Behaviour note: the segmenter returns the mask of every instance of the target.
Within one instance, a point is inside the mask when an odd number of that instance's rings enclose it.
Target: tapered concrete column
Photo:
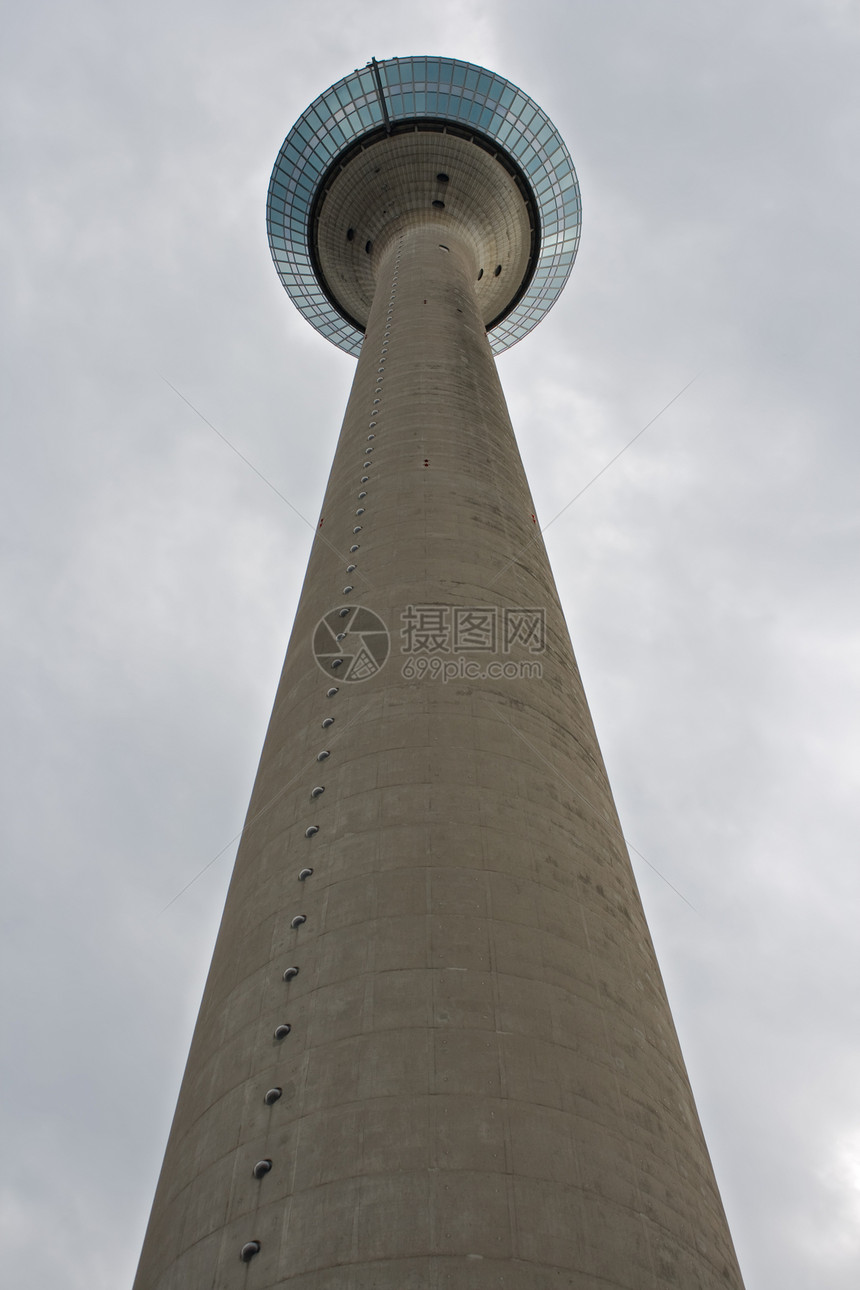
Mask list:
[[[135,1290],[272,1286],[292,1290],[656,1289],[741,1290],[741,1281],[647,928],[482,319],[475,248],[469,229],[436,214],[397,222],[370,252],[376,289],[186,1071]],[[389,629],[392,650],[384,666],[361,684],[316,661],[312,646],[319,619],[357,603],[375,612]],[[545,638],[504,640],[520,610],[545,615]],[[438,633],[415,650],[416,612]],[[488,641],[457,610],[469,610],[497,639]],[[252,1240],[261,1248],[245,1266],[239,1252]]]

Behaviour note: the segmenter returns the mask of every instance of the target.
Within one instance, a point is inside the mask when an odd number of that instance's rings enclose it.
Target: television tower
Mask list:
[[[134,1290],[562,1290],[742,1290],[742,1280],[493,357],[525,335],[551,307],[568,277],[578,245],[581,206],[574,166],[553,124],[521,90],[487,70],[455,60],[419,57],[370,62],[323,93],[292,127],[275,164],[268,195],[269,244],[283,284],[308,321],[358,362],[219,932]]]

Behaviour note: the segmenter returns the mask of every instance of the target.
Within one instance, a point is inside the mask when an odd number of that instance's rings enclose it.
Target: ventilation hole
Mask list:
[[[341,632],[336,635],[336,640],[339,642],[347,638],[346,637],[347,633]]]
[[[375,398],[373,401],[374,405],[379,404],[380,400],[379,398]]]
[[[371,464],[372,464],[369,460],[365,460],[363,464],[363,468],[370,468]]]
[[[295,930],[307,921],[305,914],[298,914],[291,919],[291,928]]]
[[[330,755],[330,750],[323,750],[318,753],[316,760],[319,762],[325,761]]]
[[[284,1039],[291,1033],[291,1025],[288,1023],[283,1023],[276,1027],[274,1033],[274,1038],[279,1041]]]
[[[316,835],[319,831],[319,826],[315,825],[310,825],[305,831],[305,837],[310,838]]]
[[[449,182],[449,178],[448,174],[443,172],[439,172],[436,177],[439,182],[445,183]]]
[[[273,1105],[279,1100],[282,1095],[282,1088],[278,1087],[268,1089],[264,1096],[264,1103],[269,1106]]]
[[[283,974],[283,979],[286,983],[292,980],[299,974],[299,967],[294,965],[287,968]]]
[[[368,423],[369,427],[369,428],[373,428],[377,426],[377,421],[373,420],[372,420]]]
[[[362,507],[360,507],[355,511],[356,516],[362,516],[365,512],[366,508]]]
[[[358,499],[361,500],[365,499],[367,496],[367,492],[365,491],[361,491],[358,495]]]
[[[356,553],[359,549],[359,544],[353,544],[350,548],[350,553]]]
[[[350,227],[347,231],[346,236],[346,240],[350,241],[354,240],[355,233],[354,229]]]
[[[356,535],[361,532],[362,526],[360,525],[356,525],[353,530],[353,534]]]
[[[365,253],[370,254],[372,247],[372,241],[368,240],[365,245]]]
[[[384,364],[380,366],[379,366],[377,370],[378,373],[384,373]]]
[[[339,687],[333,686],[327,692],[326,698],[331,698],[335,696],[339,691]]]
[[[310,796],[313,800],[319,797],[325,792],[324,786],[315,786],[311,791]]]
[[[501,273],[502,269],[501,263],[495,267],[494,276],[498,277]]]
[[[368,441],[371,441],[375,439],[375,435],[376,434],[372,433],[367,436]]]
[[[439,244],[439,249],[440,249],[446,252],[449,252],[449,247],[446,246],[442,244]]]
[[[349,615],[350,611],[350,607],[344,607],[339,611],[339,615],[341,618],[345,618]],[[347,572],[351,572],[356,566],[354,565],[347,569]]]
[[[304,881],[313,874],[314,871],[313,868],[303,868],[300,872],[298,876],[298,881]]]
[[[253,1240],[244,1244],[241,1249],[240,1254],[241,1261],[248,1264],[254,1256],[260,1252],[261,1246],[259,1240]]]
[[[342,594],[350,594],[354,589],[352,584],[348,584],[342,589]]]
[[[272,1161],[269,1159],[263,1159],[256,1162],[253,1169],[253,1176],[257,1179],[262,1179],[272,1168]]]
[[[442,200],[438,199],[434,199],[431,204],[434,208],[439,209],[444,209],[445,204]]]
[[[332,660],[331,665],[331,670],[335,670],[342,666],[343,662],[344,662],[343,658],[336,658]]]
[[[356,570],[357,566],[355,564],[351,564],[346,567],[346,572],[349,574]],[[345,616],[343,611],[341,611],[342,616]],[[348,614],[349,610],[346,611]]]
[[[362,476],[360,481],[361,483],[365,483],[369,482],[369,477],[365,475],[366,476]]]
[[[322,728],[326,729],[333,725],[335,720],[333,717],[326,717],[322,723]]]
[[[481,280],[483,276],[484,272],[483,268],[481,268],[477,276],[477,280]]]

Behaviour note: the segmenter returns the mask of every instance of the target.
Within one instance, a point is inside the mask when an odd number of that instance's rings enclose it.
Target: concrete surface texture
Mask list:
[[[347,180],[334,184],[318,235],[329,291],[342,289],[354,314],[366,308],[366,331],[188,1061],[134,1290],[243,1287],[300,1290],[557,1290],[741,1290],[742,1283],[642,909],[484,325],[520,288],[530,224],[509,174],[483,152],[473,164],[504,225],[489,234],[473,213],[487,205],[453,192],[471,163],[461,140],[441,161],[433,140],[408,138],[402,147],[416,192],[445,187],[444,206],[395,202],[360,242],[365,214],[350,208]],[[385,638],[355,606],[373,611],[386,627],[391,650],[381,667]],[[371,158],[353,187],[367,210]],[[353,664],[368,645],[361,681]]]

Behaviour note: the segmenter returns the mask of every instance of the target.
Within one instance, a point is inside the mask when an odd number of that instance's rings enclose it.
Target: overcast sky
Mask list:
[[[548,531],[546,537],[749,1290],[855,1290],[860,1281],[860,915],[857,339],[860,13],[850,0],[499,0],[434,0],[434,4],[83,0],[30,0],[9,18],[3,45],[3,430],[2,830],[3,1115],[0,1142],[0,1265],[4,1284],[29,1290],[116,1290],[131,1284],[228,879],[354,365],[298,316],[275,276],[264,237],[266,184],[284,134],[317,93],[372,56],[436,53],[482,63],[525,88],[560,128],[580,174],[585,218],[579,258],[564,296],[538,330],[498,362],[543,525],[690,381],[695,381]],[[170,381],[312,524],[303,523],[166,384]]]

